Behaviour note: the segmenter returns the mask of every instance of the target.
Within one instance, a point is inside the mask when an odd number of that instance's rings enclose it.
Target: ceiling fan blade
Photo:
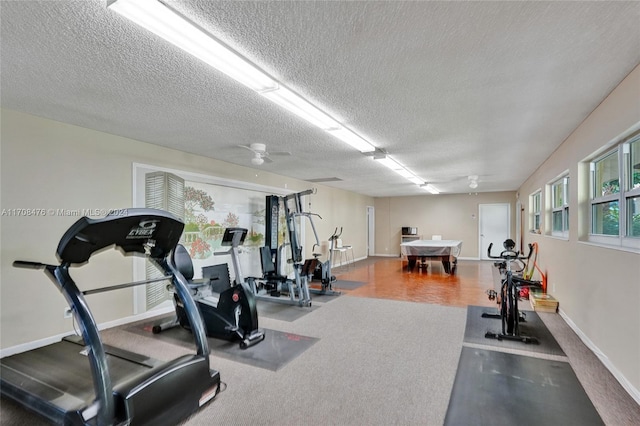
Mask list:
[[[267,156],[265,155],[261,157],[264,161],[266,163],[273,163],[273,160]]]
[[[237,145],[237,146],[248,150],[254,153],[255,154],[259,154],[258,152],[253,149],[249,146],[243,145]]]
[[[287,151],[276,151],[272,152],[269,152],[268,155],[275,156],[291,156],[292,154],[291,152]]]

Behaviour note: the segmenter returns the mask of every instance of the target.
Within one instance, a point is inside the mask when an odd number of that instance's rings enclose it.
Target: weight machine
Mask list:
[[[261,250],[261,260],[264,276],[260,278],[249,278],[248,281],[256,297],[269,300],[304,306],[311,306],[310,290],[308,285],[312,275],[318,264],[318,259],[303,259],[303,248],[300,242],[300,229],[301,224],[297,219],[301,217],[309,217],[317,241],[317,235],[311,217],[312,213],[304,212],[302,205],[302,197],[316,193],[315,188],[304,191],[283,196],[270,195],[266,197],[265,245]],[[288,243],[278,245],[280,208],[284,209]],[[287,262],[293,266],[293,279],[289,278],[283,274],[279,267],[287,247],[289,247],[291,254]],[[288,294],[288,299],[279,298],[284,293]]]

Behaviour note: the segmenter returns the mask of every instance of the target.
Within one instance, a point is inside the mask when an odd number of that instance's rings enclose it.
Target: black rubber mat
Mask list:
[[[328,303],[334,300],[335,300],[343,294],[317,294],[312,292],[311,295],[312,303],[318,303],[323,304]]]
[[[257,304],[258,317],[265,317],[283,321],[292,322],[308,314],[314,310],[320,307],[320,305],[313,305],[313,294],[312,297],[312,306],[307,307],[303,307],[286,303],[281,303],[276,300],[271,301],[267,298],[263,299],[258,299]]]
[[[485,337],[486,331],[501,332],[501,319],[483,318],[482,315],[485,312],[495,313],[497,309],[475,306],[468,306],[464,342],[492,346],[498,348],[502,348],[523,350],[551,355],[566,356],[564,352],[548,329],[535,311],[526,311],[526,322],[520,324],[521,334],[537,337],[538,344],[529,344],[518,341],[500,340]]]
[[[445,425],[530,425],[534,426],[545,425],[578,425],[583,426],[604,424],[601,418],[582,387],[568,362],[548,360],[496,351],[463,347],[445,420]]]
[[[214,357],[219,357],[247,364],[268,370],[277,371],[308,349],[320,339],[316,338],[268,329],[264,329],[266,338],[261,342],[246,349],[240,349],[238,342],[232,342],[220,339],[207,338],[211,353]],[[152,334],[152,327],[157,321],[139,323],[126,327],[126,331],[161,340],[168,343],[190,348],[194,347],[193,338],[190,332],[180,327],[175,327],[156,334]]]
[[[344,291],[357,289],[367,283],[357,281],[341,280],[337,280],[332,283],[332,288],[335,293],[332,294],[330,293],[321,294],[314,292],[320,290],[320,285],[316,282],[312,282],[312,290],[311,294],[312,302],[325,303],[331,302],[341,295],[346,293]]]

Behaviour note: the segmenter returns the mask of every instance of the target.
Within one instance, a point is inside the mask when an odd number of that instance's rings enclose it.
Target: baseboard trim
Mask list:
[[[614,366],[606,355],[590,340],[570,318],[561,308],[557,311],[566,323],[576,334],[581,340],[596,356],[618,381],[621,385],[639,405],[640,403],[640,391],[634,387],[618,369]]]
[[[70,331],[71,332],[63,333],[34,341],[21,344],[0,350],[0,358],[28,351],[60,341],[61,339],[75,333]],[[138,321],[173,312],[173,307],[166,307],[146,312],[141,314],[129,316],[99,324],[98,325],[99,330],[103,330]]]

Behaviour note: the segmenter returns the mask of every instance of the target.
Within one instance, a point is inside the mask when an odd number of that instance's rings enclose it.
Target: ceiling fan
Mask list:
[[[237,145],[254,153],[254,157],[250,160],[253,165],[260,165],[265,162],[270,163],[274,161],[269,156],[289,156],[292,154],[287,151],[279,151],[270,153],[266,151],[266,145],[261,143],[253,143],[248,146],[246,145]]]

